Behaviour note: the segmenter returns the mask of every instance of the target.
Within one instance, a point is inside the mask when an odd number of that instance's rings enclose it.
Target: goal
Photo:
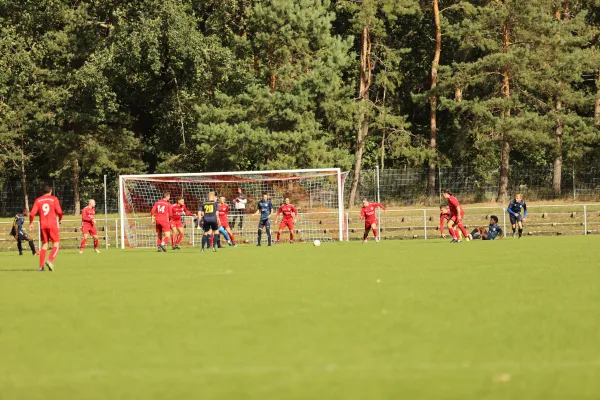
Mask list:
[[[220,196],[225,196],[230,207],[229,222],[237,243],[256,243],[259,217],[254,215],[263,193],[268,193],[276,211],[287,196],[300,212],[295,226],[295,241],[332,241],[343,240],[344,225],[343,188],[346,174],[338,168],[318,169],[230,172],[136,175],[119,176],[120,242],[121,248],[130,247],[156,247],[156,231],[151,222],[150,212],[154,203],[161,199],[163,191],[170,191],[172,204],[177,196],[182,196],[188,209],[192,213],[197,214],[199,207],[207,198],[208,192],[214,191]],[[184,217],[186,232],[184,244],[193,245],[200,242],[201,232],[198,228],[197,216]],[[247,198],[245,210],[236,209],[232,201],[239,187]],[[271,228],[274,241],[278,227],[272,218]],[[288,239],[288,230],[282,232],[282,242]]]

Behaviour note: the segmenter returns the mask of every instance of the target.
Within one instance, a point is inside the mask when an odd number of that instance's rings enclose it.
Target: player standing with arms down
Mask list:
[[[203,219],[203,229],[204,233],[202,239],[202,253],[205,247],[212,247],[212,251],[216,252],[214,237],[214,233],[218,231],[219,227],[218,210],[219,206],[216,200],[216,196],[215,192],[209,192],[208,197],[208,201],[202,204],[198,213],[198,217]]]
[[[166,252],[166,244],[170,236],[171,229],[170,225],[170,221],[172,210],[172,206],[169,201],[170,197],[170,193],[166,190],[163,194],[163,198],[155,203],[151,211],[152,222],[156,224],[157,240],[158,252]]]
[[[363,206],[361,209],[361,219],[365,220],[365,229],[363,237],[363,245],[367,242],[368,235],[371,228],[375,238],[376,242],[379,242],[378,227],[378,220],[376,214],[376,209],[380,208],[387,213],[386,208],[380,203],[369,203],[368,198],[363,198]]]
[[[448,228],[453,238],[451,243],[457,243],[461,242],[458,232],[455,227],[458,227],[467,241],[470,241],[470,237],[461,221],[464,219],[464,211],[461,206],[459,202],[450,190],[451,189],[444,189],[442,192],[443,196],[448,202],[448,207],[450,211],[450,217],[448,220]]]
[[[92,236],[94,240],[94,250],[96,253],[100,253],[98,248],[99,242],[99,238],[97,232],[95,217],[95,200],[90,199],[87,206],[82,210],[82,228],[83,238],[81,242],[79,250],[80,254],[82,254],[84,250],[88,238],[88,234]]]
[[[181,196],[177,198],[176,203],[172,207],[170,227],[171,227],[171,238],[172,250],[180,250],[179,244],[182,240],[184,236],[184,226],[182,222],[182,216],[189,215],[193,214],[186,208],[184,198]]]
[[[24,208],[21,214],[17,214],[14,219],[12,228],[10,234],[14,237],[17,242],[18,252],[19,250],[19,255],[23,255],[22,242],[26,241],[28,242],[33,255],[39,255],[36,250],[34,241],[28,235],[23,228],[25,221],[25,217],[29,216],[29,210],[26,208]]]
[[[518,234],[519,240],[522,236],[523,230],[523,225],[522,223],[526,221],[527,211],[527,207],[522,194],[517,194],[513,200],[511,200],[507,209],[512,226],[513,238],[515,237],[515,231],[518,225]]]
[[[230,207],[226,202],[225,196],[220,196],[219,201],[218,213],[220,225],[219,230],[223,235],[230,246],[237,247],[234,236],[229,224],[228,220],[228,216],[230,211]],[[220,245],[220,238],[217,244]]]
[[[268,239],[268,246],[271,246],[272,244],[271,226],[270,219],[274,211],[272,203],[269,199],[268,193],[262,193],[262,200],[258,202],[258,209],[254,215],[260,215],[257,234],[257,246],[261,246],[262,232],[263,228],[266,228],[266,231]]]
[[[277,233],[277,238],[275,244],[279,244],[281,234],[284,228],[287,227],[289,231],[290,239],[290,244],[292,244],[294,240],[294,225],[299,212],[297,210],[290,202],[289,196],[284,199],[284,204],[281,205],[277,212],[275,223],[275,225],[280,214],[282,214],[282,220],[279,226],[279,229]]]
[[[53,262],[57,255],[59,250],[60,237],[59,226],[63,216],[63,211],[60,205],[58,198],[52,195],[52,187],[46,184],[43,189],[45,194],[37,198],[34,203],[33,207],[29,216],[30,222],[29,229],[32,233],[34,229],[34,217],[39,213],[40,230],[42,242],[42,248],[40,252],[39,270],[44,272],[44,266],[48,267],[49,271],[54,271],[54,267]],[[49,240],[53,243],[48,260],[45,261]]]

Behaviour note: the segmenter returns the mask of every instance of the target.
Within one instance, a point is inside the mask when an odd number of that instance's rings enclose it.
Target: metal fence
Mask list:
[[[423,168],[413,168],[407,167],[402,169],[366,170],[361,171],[356,199],[351,208],[359,204],[362,197],[398,206],[407,206],[432,203],[427,197],[427,170]],[[498,190],[498,169],[484,169],[472,166],[464,167],[445,167],[437,170],[435,191],[438,195],[443,187],[451,188],[463,204],[477,203],[495,201]],[[527,200],[556,200],[552,188],[553,169],[549,166],[514,166],[510,168],[509,183],[509,193],[522,192]],[[600,169],[592,168],[584,169],[565,166],[562,176],[562,193],[558,199],[584,201],[600,201]],[[118,179],[107,179],[106,186],[103,180],[95,181],[85,180],[80,183],[79,197],[82,208],[90,197],[96,200],[98,212],[103,212],[106,206],[107,214],[118,214]],[[14,216],[25,205],[22,184],[18,181],[0,181],[0,217]],[[74,201],[75,197],[72,181],[53,181],[53,186],[66,214],[73,214],[75,207]],[[41,194],[41,182],[28,182],[27,187],[30,206],[36,197]],[[345,181],[345,197],[347,206],[354,173],[350,170]]]

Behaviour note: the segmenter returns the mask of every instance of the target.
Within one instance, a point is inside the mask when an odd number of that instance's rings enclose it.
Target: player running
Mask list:
[[[171,238],[172,250],[181,250],[179,245],[182,240],[184,236],[184,226],[182,222],[182,216],[191,215],[193,214],[186,207],[184,198],[181,196],[177,198],[175,205],[174,203],[172,207],[170,226],[171,230]]]
[[[260,215],[257,234],[257,246],[261,246],[262,232],[263,228],[266,228],[266,231],[268,239],[268,246],[272,245],[271,225],[270,218],[274,212],[273,206],[271,202],[267,193],[262,193],[262,200],[258,202],[258,209],[254,215]]]
[[[444,231],[444,227],[447,222],[450,218],[450,214],[448,206],[444,205],[440,205],[440,224],[439,228],[441,237],[445,239],[447,236]]]
[[[81,255],[83,252],[89,235],[91,235],[94,241],[94,250],[96,253],[100,253],[99,248],[99,238],[97,232],[95,217],[95,208],[96,204],[94,199],[90,199],[87,206],[82,210],[82,228],[83,238],[80,245],[79,252]]]
[[[13,224],[10,235],[14,237],[17,242],[17,246],[20,256],[23,255],[23,251],[22,242],[26,241],[28,242],[33,255],[39,255],[36,250],[34,240],[30,238],[23,228],[25,221],[25,217],[29,216],[29,211],[27,208],[23,208],[22,213],[16,215],[14,219]]]
[[[220,224],[219,225],[218,210],[219,206],[216,200],[216,196],[215,192],[209,192],[208,197],[208,201],[202,204],[198,213],[199,220],[201,217],[203,221],[203,229],[204,233],[202,239],[202,246],[201,251],[204,252],[205,247],[212,247],[212,251],[216,252],[214,237],[214,233],[218,231]]]
[[[386,208],[380,203],[369,203],[368,198],[362,198],[363,206],[361,209],[361,219],[365,221],[365,229],[363,237],[363,245],[367,242],[368,235],[371,228],[376,240],[374,241],[379,242],[380,240],[378,232],[378,220],[376,214],[376,209],[380,208],[387,213]]]
[[[515,238],[515,232],[518,225],[518,236],[520,240],[523,232],[523,224],[526,220],[527,211],[527,207],[522,194],[517,194],[513,200],[509,204],[507,209],[512,226],[512,237]]]
[[[278,210],[276,215],[275,224],[277,224],[277,220],[282,213],[282,220],[279,226],[279,229],[277,233],[277,238],[274,244],[279,244],[280,240],[281,234],[284,228],[287,227],[289,231],[290,244],[293,244],[294,238],[294,226],[298,213],[297,209],[290,203],[290,200],[287,196],[284,200],[284,204],[281,205]]]
[[[170,197],[170,193],[166,190],[163,194],[163,198],[155,203],[151,211],[152,221],[156,225],[157,239],[158,252],[166,252],[166,244],[170,237],[171,228],[170,225],[170,220],[172,212],[172,206],[169,201]]]
[[[33,207],[29,216],[30,223],[29,228],[30,232],[34,231],[34,226],[33,222],[36,215],[39,213],[40,230],[42,242],[42,248],[40,252],[39,270],[43,272],[46,266],[50,271],[54,271],[54,266],[53,262],[57,255],[59,250],[60,238],[59,226],[63,216],[63,211],[60,205],[58,198],[52,195],[53,188],[49,185],[45,185],[43,189],[45,194],[37,198],[34,203]],[[49,240],[53,243],[48,260],[45,261]]]
[[[220,196],[219,201],[219,205],[218,210],[219,220],[220,224],[219,231],[225,238],[228,244],[231,246],[237,247],[234,236],[229,224],[228,220],[228,216],[230,211],[230,207],[226,202],[225,196]],[[221,249],[220,240],[220,234],[217,237],[217,246]]]
[[[448,206],[450,213],[450,217],[448,220],[448,228],[451,235],[453,239],[452,239],[451,243],[460,243],[461,241],[458,231],[455,227],[458,227],[467,241],[470,241],[470,237],[465,228],[462,222],[464,218],[464,211],[461,206],[459,202],[450,190],[451,189],[444,189],[442,192],[443,196],[448,202]]]

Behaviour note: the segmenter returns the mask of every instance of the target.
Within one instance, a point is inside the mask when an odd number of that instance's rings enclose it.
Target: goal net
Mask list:
[[[198,228],[197,213],[200,205],[206,200],[209,192],[216,192],[218,196],[225,196],[227,203],[230,207],[229,222],[237,243],[256,243],[259,217],[254,215],[263,193],[267,193],[272,201],[275,213],[287,196],[299,212],[294,228],[295,241],[312,241],[318,239],[322,241],[343,240],[344,224],[343,195],[344,174],[338,168],[326,169],[236,172],[135,175],[119,176],[119,195],[121,248],[130,247],[156,247],[156,232],[151,220],[150,212],[154,203],[162,198],[163,192],[169,191],[171,195],[171,202],[175,203],[177,197],[182,196],[188,209],[194,216],[184,217],[185,233],[183,245],[194,245],[200,243],[202,232]],[[247,201],[244,209],[236,207],[233,201],[240,187]],[[275,225],[275,214],[272,219],[271,230],[275,241],[281,217]],[[289,238],[287,227],[281,234],[281,242],[287,242]]]

